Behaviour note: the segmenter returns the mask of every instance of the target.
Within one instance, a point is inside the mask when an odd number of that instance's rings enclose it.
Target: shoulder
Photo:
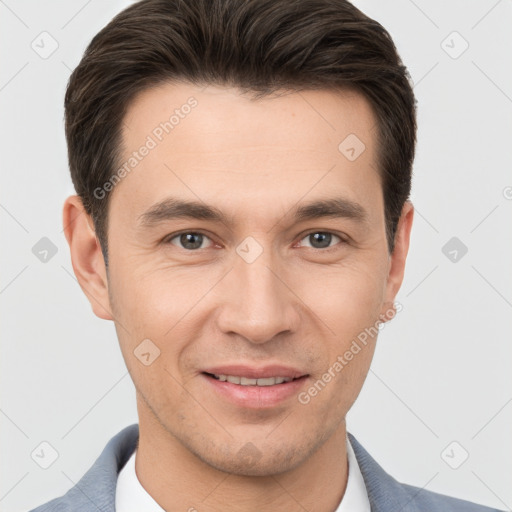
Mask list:
[[[115,512],[115,492],[118,476],[120,471],[136,448],[139,434],[138,424],[133,424],[125,428],[110,439],[99,456],[94,463],[79,481],[65,494],[33,509],[29,512],[96,512],[100,510],[104,512]]]
[[[372,512],[393,512],[397,511],[406,512],[500,512],[499,510],[476,504],[460,499],[444,495],[399,482],[390,475],[377,463],[352,434],[348,433],[348,437],[355,454],[364,481],[371,506]]]
[[[415,506],[417,510],[422,511],[465,512],[501,512],[497,509],[491,508],[464,500],[441,494],[403,483],[398,483],[402,488],[410,500],[411,505]]]

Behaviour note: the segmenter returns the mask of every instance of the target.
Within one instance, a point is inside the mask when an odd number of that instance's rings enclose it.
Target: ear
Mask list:
[[[394,302],[403,280],[406,260],[408,252],[414,213],[414,207],[410,201],[406,201],[402,209],[395,236],[395,244],[394,249],[389,259],[389,270],[386,284],[385,299],[381,313],[381,318],[384,322],[393,318],[395,314]]]
[[[82,290],[87,297],[92,307],[94,314],[100,318],[107,320],[113,320],[108,293],[108,283],[106,269],[101,247],[95,233],[94,226],[91,218],[86,212],[80,197],[76,195],[72,195],[65,200],[63,210],[63,223],[65,236],[70,248],[71,257],[73,269]]]

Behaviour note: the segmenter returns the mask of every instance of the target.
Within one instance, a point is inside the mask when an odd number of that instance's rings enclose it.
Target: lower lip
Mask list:
[[[256,409],[269,408],[278,405],[293,396],[297,396],[300,390],[305,384],[308,377],[306,376],[284,383],[268,386],[244,386],[218,380],[203,373],[202,376],[216,392],[236,405],[243,407]]]

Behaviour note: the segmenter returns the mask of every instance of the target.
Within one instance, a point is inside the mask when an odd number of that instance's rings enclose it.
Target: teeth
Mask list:
[[[240,385],[245,386],[270,386],[283,383],[292,381],[292,378],[284,377],[277,377],[259,378],[259,379],[243,377],[226,375],[219,374],[221,375],[214,374],[215,378],[221,381],[226,381],[231,383]]]
[[[257,379],[257,385],[262,386],[269,386],[282,383],[283,382],[282,378],[278,377],[271,377],[267,378],[263,378]],[[277,382],[279,378],[280,382]]]
[[[257,379],[242,377],[240,379],[240,384],[243,385],[257,385]]]

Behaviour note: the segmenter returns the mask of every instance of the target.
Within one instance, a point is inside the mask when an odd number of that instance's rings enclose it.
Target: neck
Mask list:
[[[329,439],[314,453],[296,468],[280,474],[263,476],[248,476],[225,473],[207,464],[194,455],[163,427],[153,415],[139,403],[139,439],[135,465],[137,477],[145,489],[163,509],[194,512],[235,511],[240,512],[285,510],[290,511],[331,512],[337,508],[345,492],[348,473],[346,445],[346,426],[344,420]]]

